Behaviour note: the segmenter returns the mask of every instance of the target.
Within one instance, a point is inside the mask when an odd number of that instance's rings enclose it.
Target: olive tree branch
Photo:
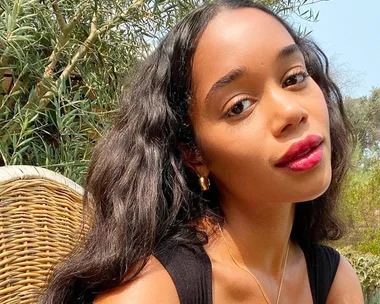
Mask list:
[[[1,138],[2,141],[7,140],[9,136],[19,129],[19,125],[16,121],[21,117],[27,117],[46,107],[52,96],[52,92],[57,86],[57,82],[53,81],[55,67],[59,59],[61,51],[67,42],[74,27],[77,23],[84,12],[89,6],[88,2],[85,3],[70,20],[67,24],[56,1],[52,3],[61,32],[58,41],[49,57],[49,63],[45,68],[44,73],[41,79],[35,87],[34,92],[30,94],[29,99],[19,112],[10,120],[6,124],[3,128],[8,131]],[[29,111],[33,109],[35,111]]]
[[[97,13],[95,12],[94,11],[93,16],[91,22],[90,32],[88,36],[84,42],[79,48],[73,57],[69,65],[67,65],[60,76],[60,81],[61,81],[67,78],[74,69],[77,64],[79,60],[85,56],[88,50],[92,45],[98,36],[99,30],[98,32],[97,23]]]
[[[57,21],[62,33],[65,33],[67,25],[65,18],[64,18],[61,10],[58,4],[58,1],[56,0],[52,2],[52,7],[57,19]]]

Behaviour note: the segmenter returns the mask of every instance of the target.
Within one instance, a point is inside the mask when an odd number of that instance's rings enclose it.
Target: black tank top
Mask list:
[[[211,262],[206,252],[202,246],[191,248],[183,246],[178,246],[158,251],[155,256],[167,270],[175,285],[178,293],[181,304],[212,304],[212,271]],[[314,304],[325,304],[339,264],[340,258],[340,254],[332,248],[327,246],[314,244],[312,245],[301,245],[305,257],[312,296]]]

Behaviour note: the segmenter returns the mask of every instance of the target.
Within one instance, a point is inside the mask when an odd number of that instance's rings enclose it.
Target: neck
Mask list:
[[[266,203],[261,204],[247,205],[245,209],[243,204],[230,204],[222,204],[226,220],[222,226],[222,230],[228,247],[224,246],[223,242],[218,242],[220,249],[220,258],[226,261],[231,261],[230,252],[239,264],[249,269],[254,269],[259,272],[272,273],[275,277],[281,273],[284,259],[289,241],[295,213],[295,204],[283,203],[270,204]],[[235,206],[243,206],[239,209]],[[229,208],[225,206],[234,206]]]

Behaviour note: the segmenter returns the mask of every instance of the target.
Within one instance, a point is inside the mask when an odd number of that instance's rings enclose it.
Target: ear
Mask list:
[[[204,177],[208,177],[208,176],[210,172],[201,155],[198,149],[197,148],[193,149],[192,149],[187,145],[183,143],[179,144],[185,166],[190,169],[193,173],[199,177],[203,176]]]

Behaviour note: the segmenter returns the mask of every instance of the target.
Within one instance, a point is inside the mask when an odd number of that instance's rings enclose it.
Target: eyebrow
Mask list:
[[[277,60],[283,60],[288,58],[292,56],[297,53],[301,53],[302,55],[302,52],[299,46],[300,45],[295,44],[291,44],[281,49],[277,56]]]
[[[246,74],[247,69],[244,67],[241,67],[234,69],[229,72],[212,85],[211,89],[209,91],[206,96],[205,101],[206,102],[212,98],[217,92],[219,90],[224,87],[225,87],[234,81]],[[302,52],[300,48],[297,44],[292,44],[285,47],[280,50],[277,56],[277,60],[283,60],[292,56],[297,53],[301,53],[302,55]]]
[[[234,81],[246,74],[246,68],[244,67],[240,67],[235,69],[234,69],[229,72],[212,85],[212,86],[207,95],[205,99],[205,102],[212,98],[213,95],[219,90],[224,87],[225,87]]]

